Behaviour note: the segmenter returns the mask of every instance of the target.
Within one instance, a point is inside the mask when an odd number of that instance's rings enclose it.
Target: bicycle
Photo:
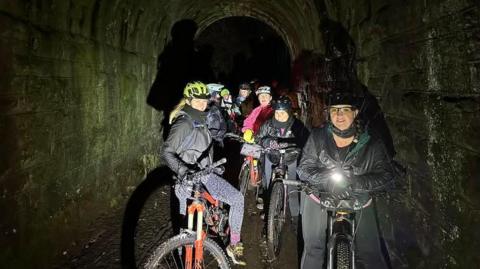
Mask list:
[[[256,144],[246,143],[242,136],[232,133],[228,133],[224,135],[226,137],[243,143],[242,148],[240,154],[245,156],[243,164],[241,166],[238,178],[238,187],[241,193],[245,196],[246,192],[249,187],[256,188],[256,199],[258,199],[258,192],[261,179],[261,176],[259,172],[257,161],[260,157],[264,150],[260,145]]]
[[[287,145],[278,149],[270,149],[270,151],[276,151],[280,154],[278,163],[273,169],[271,177],[271,188],[269,205],[267,217],[267,255],[270,260],[275,260],[280,252],[281,246],[281,239],[284,225],[287,219],[288,191],[286,187],[283,183],[283,180],[288,180],[288,167],[285,161],[285,153],[299,153],[300,151],[296,145],[297,144],[287,144]]]
[[[355,235],[358,224],[355,219],[356,212],[360,212],[361,219],[361,210],[367,207],[373,202],[370,198],[364,205],[353,196],[347,199],[334,199],[328,196],[323,200],[311,193],[313,185],[306,182],[286,179],[288,180],[282,180],[284,185],[297,186],[299,191],[305,191],[309,197],[324,208],[329,212],[327,221],[328,225],[327,254],[327,269],[355,269]],[[316,192],[322,194],[328,194],[328,192]]]
[[[202,177],[211,173],[213,169],[225,163],[227,159],[223,158],[210,166],[192,175],[192,201],[187,209],[188,215],[188,227],[179,234],[169,239],[155,249],[148,259],[144,267],[149,269],[158,268],[179,268],[192,269],[217,268],[226,269],[230,268],[228,259],[224,251],[213,238],[220,238],[225,244],[229,234],[228,225],[228,211],[222,207],[221,201],[215,199],[204,189],[200,180]],[[196,218],[196,226],[194,230],[194,222]]]

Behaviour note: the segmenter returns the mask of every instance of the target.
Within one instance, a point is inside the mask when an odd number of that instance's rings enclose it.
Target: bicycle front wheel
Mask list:
[[[203,249],[199,250],[195,248],[195,244],[196,234],[181,234],[171,238],[158,247],[148,259],[144,267],[146,269],[154,269],[158,268],[163,269],[171,268],[180,269],[188,268],[188,261],[195,266],[195,256],[198,251],[203,251],[203,258],[199,267],[203,269],[213,268],[228,269],[230,268],[228,260],[224,252],[215,242],[208,238],[203,241]],[[191,251],[190,259],[187,258],[187,252]]]
[[[349,241],[343,238],[339,238],[336,243],[335,250],[335,259],[334,257],[335,263],[335,267],[333,268],[340,269],[351,269],[352,267],[352,261],[350,245]]]
[[[248,163],[247,161],[242,164],[238,179],[239,181],[239,189],[241,193],[245,196],[245,194],[247,190],[250,178],[250,168],[249,161]]]
[[[279,181],[274,183],[270,196],[270,201],[268,213],[267,228],[267,254],[269,259],[272,260],[276,259],[280,251],[281,247],[281,242],[283,229],[285,222],[286,217],[285,214],[286,210],[284,210],[285,205],[284,202],[284,195],[285,195],[283,183]]]

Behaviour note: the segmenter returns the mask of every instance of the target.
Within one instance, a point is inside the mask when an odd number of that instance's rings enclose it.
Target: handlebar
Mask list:
[[[260,149],[262,153],[266,153],[274,151],[277,151],[281,153],[287,153],[290,149],[292,153],[300,153],[301,151],[296,144],[292,143],[284,142],[279,142],[282,143],[287,143],[287,145],[282,147],[277,148],[273,148],[256,143],[254,143],[262,148]],[[223,137],[228,138],[239,141],[239,142],[246,143],[246,142],[242,136],[232,133],[226,133]],[[283,138],[277,138],[280,140]]]
[[[228,138],[239,141],[240,142],[245,142],[244,138],[241,136],[234,133],[227,133],[223,136],[226,138]]]
[[[361,204],[357,198],[353,197],[352,199],[338,200],[331,199],[325,198],[327,199],[322,199],[318,197],[312,193],[308,194],[308,192],[311,192],[315,187],[309,183],[304,181],[301,181],[284,179],[281,181],[286,185],[294,186],[298,187],[301,191],[305,191],[311,199],[322,206],[328,210],[354,210],[352,211],[360,210],[370,205],[373,199],[369,199],[366,204]],[[317,191],[317,193],[322,194],[329,194],[329,192],[321,191]]]

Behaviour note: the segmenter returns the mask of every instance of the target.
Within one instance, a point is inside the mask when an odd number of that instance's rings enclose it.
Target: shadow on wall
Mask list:
[[[185,19],[176,22],[171,29],[171,39],[159,56],[157,62],[157,74],[147,98],[147,104],[159,111],[163,111],[164,117],[162,123],[164,140],[168,135],[169,128],[168,119],[168,115],[182,97],[183,89],[187,82],[194,80],[209,81],[213,80],[213,72],[209,64],[213,53],[213,47],[208,45],[203,45],[197,51],[194,42],[194,37],[198,28],[196,23],[193,20]],[[202,63],[200,69],[198,63]]]
[[[135,237],[137,233],[137,229],[141,212],[150,196],[159,188],[165,185],[173,185],[173,176],[169,168],[165,166],[161,166],[151,171],[142,183],[137,187],[128,200],[125,210],[122,224],[121,243],[121,264],[124,269],[136,268]],[[172,227],[179,227],[178,210],[178,199],[170,199],[170,218],[172,221]],[[172,194],[173,196],[173,188],[171,188]]]

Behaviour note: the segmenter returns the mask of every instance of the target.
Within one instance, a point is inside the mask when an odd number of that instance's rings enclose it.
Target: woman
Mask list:
[[[294,117],[292,113],[292,107],[291,100],[285,96],[281,96],[273,103],[274,117],[265,122],[260,128],[255,140],[259,142],[262,146],[275,149],[284,146],[281,144],[295,144],[297,148],[302,149],[309,135],[309,131],[302,122]],[[274,151],[265,156],[264,165],[264,172],[262,182],[263,189],[266,190],[270,187],[272,170],[272,166],[279,162],[279,156]],[[288,178],[295,180],[296,176],[297,161],[300,154],[292,152],[287,152],[285,156],[285,161],[288,166]],[[299,200],[297,192],[292,192],[289,196],[289,205],[291,216],[295,218],[299,215]],[[263,205],[258,203],[257,207],[263,210]],[[294,189],[294,187],[289,187],[289,189]]]
[[[176,175],[177,181],[175,187],[175,193],[180,202],[180,214],[185,216],[186,212],[186,199],[191,196],[191,191],[188,187],[188,174],[206,167],[212,164],[213,156],[212,137],[206,123],[206,110],[208,103],[209,95],[206,85],[201,82],[191,82],[186,85],[183,94],[184,97],[171,113],[169,119],[172,127],[168,137],[163,146],[163,157],[168,166]],[[244,265],[243,256],[243,246],[240,240],[240,235],[243,218],[244,198],[242,194],[221,177],[215,173],[211,173],[200,180],[213,197],[222,201],[230,206],[229,222],[230,226],[230,244],[226,249],[227,253],[232,259],[235,264]],[[218,171],[219,175],[224,171]]]
[[[256,94],[258,98],[260,105],[254,109],[252,111],[247,117],[244,121],[242,131],[244,134],[244,138],[246,142],[253,143],[254,139],[253,134],[257,133],[261,125],[267,120],[271,118],[273,114],[273,110],[270,105],[272,99],[271,90],[269,86],[261,86],[256,90]]]
[[[393,168],[382,141],[370,136],[367,132],[363,131],[357,119],[359,111],[354,96],[347,92],[336,90],[329,93],[328,106],[329,117],[328,124],[324,127],[313,130],[303,150],[302,157],[297,170],[300,180],[309,182],[323,192],[330,192],[329,196],[335,199],[345,199],[354,194],[359,201],[366,204],[371,198],[368,193],[386,188],[393,181]],[[302,228],[304,243],[304,248],[301,265],[301,269],[322,268],[324,261],[327,240],[326,236],[327,222],[327,211],[310,198],[302,195]],[[357,227],[355,241],[358,257],[365,268],[387,268],[381,249],[378,229],[373,206],[368,206],[357,217]],[[339,171],[343,174],[346,184],[340,185],[332,184],[331,175]]]

